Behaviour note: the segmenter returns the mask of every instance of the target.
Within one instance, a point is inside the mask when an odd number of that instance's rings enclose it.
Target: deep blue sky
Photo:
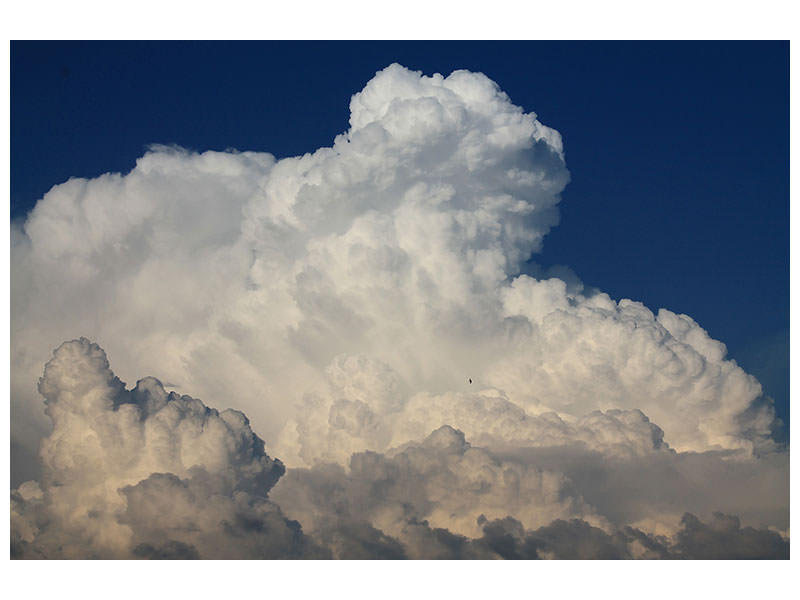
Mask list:
[[[691,315],[714,337],[728,344],[729,354],[760,380],[788,423],[789,377],[789,42],[238,42],[226,43],[86,42],[11,42],[11,219],[22,218],[47,190],[73,176],[92,177],[108,171],[129,171],[149,143],[177,144],[196,150],[231,148],[268,151],[279,157],[300,154],[328,144],[347,127],[349,98],[378,70],[395,61],[428,74],[463,68],[486,73],[519,105],[562,133],[572,178],[561,203],[562,224],[545,239],[545,251],[535,259],[543,265],[568,264],[586,284],[599,287],[616,299],[626,297]]]

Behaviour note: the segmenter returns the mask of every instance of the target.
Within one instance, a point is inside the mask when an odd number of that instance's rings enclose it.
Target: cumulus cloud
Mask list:
[[[43,472],[41,482],[28,481],[11,494],[12,555],[29,558],[124,558],[135,557],[272,558],[301,557],[313,550],[297,523],[287,520],[266,495],[285,470],[281,462],[266,455],[263,441],[254,434],[245,415],[234,410],[217,411],[188,396],[165,392],[159,380],[145,378],[129,391],[110,369],[104,350],[84,338],[61,344],[47,364],[38,385],[54,427],[41,446]]]
[[[544,524],[562,516],[593,515],[594,511],[579,498],[570,494],[567,480],[560,472],[541,469],[531,464],[500,460],[484,449],[473,447],[466,441],[463,433],[448,426],[433,431],[422,443],[412,443],[387,455],[370,452],[352,454],[347,474],[337,465],[321,465],[308,471],[299,469],[290,473],[275,491],[276,502],[287,507],[289,516],[314,529],[317,518],[324,518],[331,513],[365,519],[387,533],[395,534],[407,521],[427,521],[433,526],[466,536],[475,536],[480,531],[476,521],[480,515],[496,518],[512,516],[532,525]]]
[[[682,515],[688,511],[717,532],[714,510],[737,515],[745,525],[726,535],[756,541],[749,531],[788,530],[788,450],[774,441],[775,413],[756,380],[726,357],[726,349],[690,317],[586,289],[566,267],[545,272],[527,262],[559,219],[557,204],[569,178],[560,135],[520,108],[485,75],[464,71],[428,77],[391,64],[351,98],[349,128],[324,149],[282,160],[258,152],[194,152],[160,145],[149,150],[129,173],[72,180],[52,188],[11,236],[12,471],[19,486],[12,494],[12,544],[21,556],[254,557],[565,557],[557,536],[580,536],[587,556],[689,556],[698,546],[653,541],[695,527]],[[149,373],[129,391],[109,368],[104,352],[84,338],[64,344],[48,359],[53,345],[84,335],[103,344],[127,382]],[[219,413],[183,392],[216,402]],[[40,452],[42,471],[33,471],[30,458]],[[634,551],[625,528],[639,533]]]
[[[644,519],[628,507],[604,514],[588,501],[610,491],[584,481],[611,477],[608,473],[633,472],[653,466],[654,455],[680,469],[676,452],[659,447],[660,435],[652,436],[650,453],[617,454],[616,446],[592,446],[576,435],[572,456],[562,445],[545,449],[513,447],[503,456],[470,444],[461,431],[444,424],[419,442],[409,442],[384,453],[365,451],[352,454],[347,468],[332,462],[286,471],[281,462],[266,455],[264,443],[251,429],[246,415],[231,409],[219,412],[188,396],[166,391],[156,378],[143,378],[130,391],[110,368],[105,351],[85,338],[62,343],[46,366],[38,385],[54,428],[41,445],[42,481],[28,481],[11,492],[11,555],[16,558],[341,558],[345,559],[628,558],[786,558],[789,542],[776,530],[740,526],[740,518],[716,512],[708,525],[686,512],[679,529],[665,536]],[[562,435],[588,430],[601,439],[609,427],[616,432],[629,419],[620,411],[592,414],[575,428],[559,428]],[[664,509],[641,490],[614,484],[609,494],[635,493],[651,511]],[[716,457],[716,470],[736,471],[735,462],[725,467]],[[741,472],[728,479],[751,485]],[[592,465],[591,461],[619,461],[609,466]],[[678,480],[679,494],[691,487]],[[648,422],[639,412],[633,422]]]
[[[497,288],[540,246],[545,233],[557,222],[559,194],[568,180],[559,135],[516,106],[485,76],[464,71],[428,78],[394,64],[381,72],[351,100],[351,128],[329,148],[276,162],[272,155],[248,152],[194,154],[177,148],[153,147],[127,175],[111,174],[91,180],[74,179],[53,188],[36,206],[22,228],[12,233],[13,391],[15,411],[23,417],[35,411],[35,377],[53,345],[84,334],[101,342],[117,359],[124,379],[157,372],[166,383],[188,386],[202,397],[235,397],[265,435],[273,436],[294,412],[292,408],[338,355],[364,353],[398,369],[412,388],[444,391],[463,381],[466,370],[475,372],[484,352],[464,352],[464,343],[492,336],[502,320]]]

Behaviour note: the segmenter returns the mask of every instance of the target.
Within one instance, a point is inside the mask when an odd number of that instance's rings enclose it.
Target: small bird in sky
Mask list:
[[[470,385],[471,383],[472,385],[472,379],[470,378],[468,380]]]

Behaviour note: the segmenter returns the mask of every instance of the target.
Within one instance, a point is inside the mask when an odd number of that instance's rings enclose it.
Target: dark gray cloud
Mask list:
[[[559,520],[532,531],[526,531],[517,520],[509,518],[483,523],[483,537],[468,542],[473,547],[484,548],[505,559],[528,559],[541,558],[564,559],[701,559],[789,559],[789,542],[775,531],[748,527],[742,528],[737,517],[715,512],[710,522],[704,523],[688,512],[681,520],[681,528],[674,537],[652,535],[628,526],[610,534],[579,519]]]
[[[140,558],[163,560],[195,560],[201,558],[195,547],[175,540],[171,540],[156,549],[151,545],[146,543],[140,544],[133,549],[132,553],[135,557]]]
[[[677,535],[678,541],[674,548],[681,558],[692,559],[789,559],[789,542],[776,532],[748,527],[741,527],[738,517],[717,512],[709,523],[704,523],[688,512],[681,521],[682,528]]]

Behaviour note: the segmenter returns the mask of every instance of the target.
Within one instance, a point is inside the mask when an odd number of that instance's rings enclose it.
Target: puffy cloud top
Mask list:
[[[427,77],[394,64],[380,72],[352,100],[351,129],[312,154],[276,161],[271,155],[249,152],[188,152],[177,148],[153,147],[127,175],[111,174],[92,180],[73,179],[52,189],[35,207],[22,229],[12,232],[13,387],[18,411],[34,403],[30,384],[55,340],[86,335],[103,340],[130,379],[142,372],[160,373],[165,382],[193,385],[202,395],[223,398],[234,392],[263,431],[272,434],[336,356],[344,352],[370,355],[397,369],[414,389],[449,390],[483,356],[464,357],[463,346],[496,335],[504,317],[498,291],[540,244],[558,218],[556,206],[568,178],[558,134],[515,105],[485,76],[464,71]]]
[[[69,485],[88,477],[102,486],[135,483],[155,472],[169,472],[183,477],[198,467],[227,478],[233,489],[266,493],[284,471],[283,465],[265,454],[263,441],[253,433],[246,416],[237,410],[229,409],[219,412],[190,397],[166,392],[159,381],[151,377],[140,380],[130,392],[111,370],[103,350],[85,338],[61,344],[47,364],[39,386],[54,426],[42,449],[44,463],[48,467],[47,481],[57,485]]]

